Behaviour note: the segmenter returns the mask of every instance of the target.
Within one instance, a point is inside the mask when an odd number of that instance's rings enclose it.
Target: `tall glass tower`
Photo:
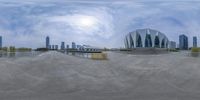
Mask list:
[[[195,35],[193,38],[193,47],[197,47],[197,37]]]
[[[69,45],[66,45],[66,48],[69,49]]]
[[[61,42],[61,50],[64,50],[65,48],[65,42]]]
[[[50,39],[48,35],[46,38],[46,48],[49,49],[50,43]]]
[[[72,49],[76,49],[76,45],[75,42],[72,42]]]
[[[179,48],[182,50],[188,50],[188,37],[185,35],[183,34],[179,36]]]
[[[0,48],[2,48],[2,36],[0,36]]]

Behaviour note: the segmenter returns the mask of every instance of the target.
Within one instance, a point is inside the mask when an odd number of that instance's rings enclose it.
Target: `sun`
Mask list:
[[[89,16],[85,16],[85,17],[80,18],[80,23],[79,21],[80,26],[87,27],[92,27],[95,23],[95,19],[93,17]]]

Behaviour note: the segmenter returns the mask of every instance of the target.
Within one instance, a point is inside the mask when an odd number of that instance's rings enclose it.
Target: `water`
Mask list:
[[[35,51],[25,52],[4,52],[0,51],[0,58],[10,58],[25,57],[33,57],[38,55],[44,52],[39,51]],[[91,57],[92,53],[88,53],[76,52],[66,52],[58,51],[64,54],[78,57],[83,58],[91,59]]]
[[[91,53],[87,53],[77,52],[60,52],[68,55],[70,55],[78,57],[91,59]]]
[[[31,57],[39,55],[40,54],[44,52],[36,51],[20,52],[4,52],[0,51],[0,58],[9,58],[22,57]]]

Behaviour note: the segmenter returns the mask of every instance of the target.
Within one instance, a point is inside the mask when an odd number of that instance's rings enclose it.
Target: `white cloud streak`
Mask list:
[[[199,11],[200,3],[196,3],[199,1],[187,2],[173,2],[169,2],[153,1],[153,2],[142,0],[144,1],[118,1],[112,2],[112,0],[99,2],[100,1],[69,1],[65,2],[59,1],[56,2],[51,0],[42,1],[46,3],[37,3],[40,1],[35,1],[21,2],[24,0],[19,0],[21,1],[13,2],[9,1],[5,2],[0,1],[0,11],[3,13],[0,13],[0,33],[4,38],[4,45],[15,45],[19,47],[26,46],[35,48],[44,46],[45,36],[49,35],[51,37],[53,44],[60,44],[61,41],[65,41],[69,45],[73,40],[79,44],[88,44],[96,46],[105,47],[123,47],[123,38],[128,32],[133,31],[138,28],[152,28],[160,31],[166,34],[169,38],[171,40],[178,42],[178,35],[183,33],[189,35],[190,47],[193,40],[191,40],[192,36],[199,36],[200,28],[200,21],[199,19],[200,15]],[[95,23],[89,27],[84,27],[79,24],[81,24],[80,19],[84,18],[89,18]],[[8,12],[2,12],[6,10]]]

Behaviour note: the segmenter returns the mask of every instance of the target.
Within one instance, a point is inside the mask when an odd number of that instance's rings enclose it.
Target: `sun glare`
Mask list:
[[[80,19],[80,22],[79,22],[81,26],[86,27],[90,27],[94,25],[95,23],[95,19],[93,17],[87,16],[88,17],[84,17]]]

